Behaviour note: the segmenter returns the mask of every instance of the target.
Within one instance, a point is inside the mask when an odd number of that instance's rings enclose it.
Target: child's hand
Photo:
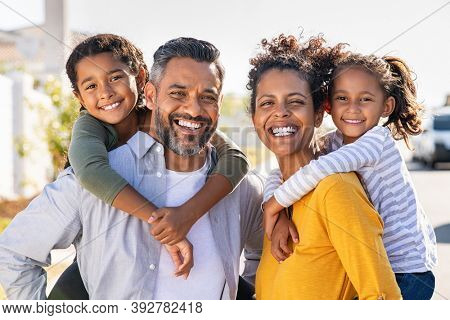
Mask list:
[[[153,225],[150,231],[154,238],[164,244],[174,245],[184,239],[192,226],[195,222],[195,220],[190,212],[185,211],[182,206],[178,207],[164,207],[159,209],[152,213],[152,217],[147,221]]]
[[[273,195],[268,201],[263,204],[264,211],[263,220],[263,227],[266,234],[269,239],[270,241],[271,239],[273,230],[277,220],[279,213],[285,208],[278,204]]]
[[[174,245],[165,245],[165,246],[175,265],[175,271],[174,275],[177,277],[182,276],[187,279],[192,268],[194,264],[193,255],[193,248],[191,243],[187,239],[183,239],[183,240],[179,242]]]
[[[278,262],[282,262],[292,254],[292,250],[288,245],[288,239],[290,235],[294,243],[298,243],[298,233],[295,226],[291,220],[289,220],[285,213],[280,213],[278,220],[274,228],[272,236],[271,247],[271,252],[274,257]]]

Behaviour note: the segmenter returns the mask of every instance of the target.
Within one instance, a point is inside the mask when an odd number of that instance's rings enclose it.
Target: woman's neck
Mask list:
[[[124,144],[137,132],[138,128],[138,117],[137,113],[134,109],[126,118],[119,123],[112,126],[115,128],[118,136],[118,141],[117,145],[119,146]]]
[[[290,177],[302,167],[308,164],[314,157],[314,153],[312,148],[308,148],[307,150],[286,156],[281,157],[277,157],[280,169],[284,180],[286,180]]]

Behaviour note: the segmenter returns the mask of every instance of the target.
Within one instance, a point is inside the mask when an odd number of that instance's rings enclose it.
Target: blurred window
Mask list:
[[[450,115],[448,116],[439,116],[435,117],[433,126],[434,130],[450,130]]]

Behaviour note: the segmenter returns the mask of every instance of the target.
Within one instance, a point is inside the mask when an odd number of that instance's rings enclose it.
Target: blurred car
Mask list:
[[[413,160],[420,161],[434,169],[436,162],[450,162],[450,106],[434,109],[432,111],[432,116],[426,117],[423,124],[424,131],[420,136],[413,137],[412,142],[414,149]]]

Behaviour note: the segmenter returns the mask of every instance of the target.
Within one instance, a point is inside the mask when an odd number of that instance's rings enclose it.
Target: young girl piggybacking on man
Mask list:
[[[154,237],[166,246],[176,266],[175,275],[187,277],[193,265],[192,246],[185,237],[194,223],[212,207],[236,187],[248,171],[248,163],[245,156],[233,142],[220,132],[213,137],[212,142],[216,148],[218,157],[217,163],[202,189],[182,206],[174,208],[158,208],[139,193],[123,178],[110,167],[107,153],[112,149],[126,143],[139,129],[143,130],[148,125],[151,113],[143,104],[143,89],[150,76],[141,51],[125,38],[111,34],[99,34],[83,40],[73,51],[66,64],[66,71],[71,82],[74,94],[83,108],[73,128],[71,144],[69,150],[69,159],[75,174],[83,187],[108,204],[127,213],[152,224],[151,232]]]
[[[435,285],[434,277],[431,271],[437,262],[436,241],[433,229],[420,204],[408,170],[395,141],[403,139],[408,145],[408,136],[422,133],[420,115],[422,108],[416,100],[416,91],[409,67],[400,58],[368,56],[342,51],[342,45],[329,50],[333,53],[334,66],[330,76],[328,93],[329,99],[326,109],[338,129],[325,137],[327,154],[320,157],[304,167],[283,183],[279,171],[272,172],[266,184],[265,191],[264,217],[266,234],[270,237],[279,212],[295,203],[317,186],[323,178],[334,173],[356,171],[360,178],[375,208],[380,214],[384,222],[383,242],[391,265],[404,299],[431,299]],[[381,118],[387,118],[380,127],[379,123]]]

